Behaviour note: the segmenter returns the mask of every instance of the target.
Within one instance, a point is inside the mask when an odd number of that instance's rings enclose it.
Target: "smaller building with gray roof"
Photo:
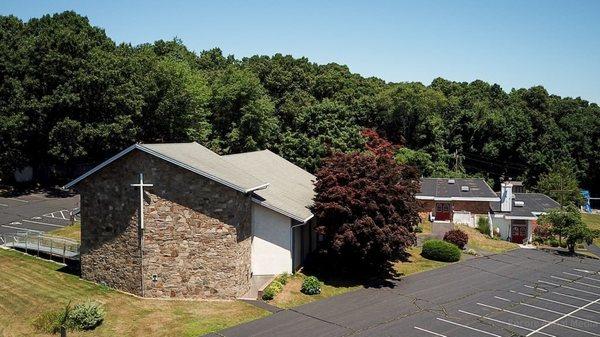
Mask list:
[[[512,181],[508,181],[501,184],[501,190],[498,194],[500,201],[491,203],[490,219],[492,228],[495,234],[501,238],[512,242],[521,244],[526,243],[531,243],[533,238],[533,232],[537,225],[537,220],[539,216],[548,212],[553,209],[559,208],[560,204],[545,194],[539,193],[514,193],[514,186],[521,187],[520,183],[515,185]]]

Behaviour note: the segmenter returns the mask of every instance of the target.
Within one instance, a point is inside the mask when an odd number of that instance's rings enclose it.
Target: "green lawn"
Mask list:
[[[316,295],[308,295],[304,294],[300,291],[303,279],[307,276],[301,273],[296,273],[291,276],[281,292],[274,299],[269,302],[270,303],[281,308],[289,308],[294,307],[341,294],[361,288],[363,286],[331,280],[324,281],[321,288],[321,293]]]
[[[0,276],[0,336],[8,337],[21,336],[51,336],[34,331],[32,324],[33,319],[43,312],[62,308],[71,300],[76,303],[91,299],[101,302],[108,313],[103,324],[91,332],[69,333],[69,336],[142,336],[146,337],[173,336],[196,336],[266,316],[268,312],[245,303],[237,301],[206,301],[142,299],[100,286],[80,279],[76,276],[59,271],[60,265],[32,257],[10,250],[0,249],[0,265],[2,269]]]
[[[81,229],[80,222],[76,222],[72,225],[60,228],[57,229],[49,232],[49,234],[75,240],[77,241],[81,241]]]
[[[600,214],[596,214],[582,213],[582,218],[585,224],[591,229],[596,230],[600,230]],[[595,244],[600,246],[600,238],[598,238],[594,240]]]
[[[301,273],[295,273],[288,281],[281,292],[269,303],[282,308],[290,308],[294,307],[359,289],[364,287],[357,283],[342,279],[338,280],[324,280],[321,294],[309,296],[300,292],[301,285],[305,275]],[[411,256],[407,262],[396,262],[393,266],[394,270],[402,276],[406,276],[412,274],[445,266],[449,263],[435,261],[426,259],[420,255],[421,251],[421,247],[412,247],[407,250]]]
[[[514,249],[518,248],[518,245],[507,241],[501,240],[493,239],[488,236],[481,233],[477,229],[462,225],[455,226],[465,232],[466,232],[469,238],[467,245],[467,247],[473,249],[479,253],[502,253]]]
[[[396,262],[394,265],[394,270],[403,276],[407,276],[413,274],[429,270],[442,267],[447,265],[450,263],[430,260],[425,258],[421,256],[421,247],[411,247],[408,251],[411,256],[408,261],[404,262]]]

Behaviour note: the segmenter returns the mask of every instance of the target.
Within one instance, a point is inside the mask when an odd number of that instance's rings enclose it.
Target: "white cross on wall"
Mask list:
[[[144,184],[143,179],[143,173],[139,173],[139,183],[135,184],[131,184],[132,187],[139,187],[140,193],[140,219],[139,221],[140,229],[144,230],[144,217],[143,208],[144,204],[143,195],[143,188],[146,187],[150,187],[154,185],[152,184]]]

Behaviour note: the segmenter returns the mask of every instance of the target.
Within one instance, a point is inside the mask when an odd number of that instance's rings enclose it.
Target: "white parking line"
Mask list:
[[[441,334],[431,331],[415,326],[414,327],[415,329],[428,333],[429,333],[436,336],[443,337],[448,337],[445,335]]]
[[[553,303],[569,307],[575,308],[579,308],[579,306],[574,305],[549,299],[528,294],[511,290],[509,290],[510,292],[518,294],[524,296]],[[597,311],[587,308],[585,310],[593,313],[600,314],[600,311]],[[584,299],[582,299],[587,302],[589,301]],[[554,293],[557,294],[561,294],[559,293]],[[571,296],[566,295],[569,297]]]
[[[486,307],[503,312],[536,320],[547,323],[545,326],[552,324],[559,326],[576,331],[585,333],[596,336],[600,336],[600,334],[598,334],[584,330],[573,327],[559,323],[557,322],[564,318],[569,317],[566,315],[559,319],[554,321],[550,321],[536,317],[516,312],[509,310],[496,307],[480,303],[476,304]],[[580,310],[581,308],[575,310],[570,313],[574,313]],[[526,336],[529,336],[535,332],[532,332]],[[541,328],[537,330],[538,332]]]
[[[564,281],[567,281],[573,283],[584,285],[589,287],[598,288],[600,289],[600,286],[594,285],[593,285],[575,280],[563,278],[551,275],[550,277],[556,279]]]
[[[60,211],[56,211],[48,213],[43,215],[45,217],[62,220],[66,220],[69,221],[70,219],[70,217],[64,216],[66,215],[62,212],[68,212],[65,214],[69,215],[69,211],[67,210],[58,210]]]
[[[488,335],[498,337],[502,337],[502,336],[492,333],[482,330],[465,325],[447,320],[441,318],[437,318],[437,320],[438,320],[451,324],[468,329],[482,333]]]
[[[5,204],[0,203],[0,206],[7,207],[9,206],[6,204]]]
[[[590,270],[580,269],[574,268],[573,270],[586,273],[590,274],[599,275],[600,275],[600,272],[588,271]]]
[[[548,292],[548,290],[544,288],[538,286],[538,287],[531,286],[527,285],[523,285],[524,287],[536,290],[539,290],[544,292]]]
[[[488,320],[499,323],[518,328],[528,331],[533,331],[535,330],[529,328],[517,325],[512,323],[499,320],[484,316],[483,316],[465,311],[459,309],[458,311],[465,314],[474,316],[483,319]],[[547,333],[541,332],[537,333],[542,334],[551,337],[555,337],[557,336],[553,335]]]
[[[504,301],[521,305],[529,307],[548,312],[560,315],[564,315],[566,313],[540,307],[526,303],[520,301],[518,302],[514,301],[504,298],[498,296],[494,296],[494,297],[503,301]],[[576,316],[569,316],[572,318],[584,321],[598,325],[600,325],[600,322],[599,322]]]
[[[22,221],[26,222],[31,223],[42,225],[56,227],[60,228],[64,227],[64,226],[52,224],[41,222],[29,220],[23,219]]]
[[[574,276],[578,277],[595,281],[600,282],[600,279],[596,279],[591,277],[581,275],[567,272],[563,272],[563,274]]]
[[[40,233],[44,233],[41,231],[35,230],[22,227],[15,227],[7,225],[0,225],[3,227],[11,229],[22,230],[34,232]]]
[[[563,285],[555,284],[556,283],[547,282],[542,280],[538,280],[538,282],[551,285],[558,287],[559,287],[572,290],[577,291],[584,293],[591,294],[596,296],[600,296],[600,294],[575,288]]]
[[[575,296],[558,292],[553,292],[551,293],[566,297],[578,300],[583,301],[587,303],[588,302],[592,300]]]
[[[26,200],[22,200],[17,198],[14,198],[10,197],[12,198],[7,198],[7,199],[16,201],[24,203],[28,203],[30,202]]]
[[[527,336],[537,333],[543,329],[553,324],[558,325],[559,325],[557,322],[572,315],[573,314],[591,305],[600,301],[600,297],[594,301],[590,302],[584,306],[580,308],[576,309],[571,312],[564,315],[551,322],[549,322],[545,325],[528,334]],[[587,333],[595,335],[600,336],[600,335],[589,332],[587,332]],[[580,329],[572,328],[571,326],[571,329],[578,330]],[[585,329],[580,331],[585,332]]]

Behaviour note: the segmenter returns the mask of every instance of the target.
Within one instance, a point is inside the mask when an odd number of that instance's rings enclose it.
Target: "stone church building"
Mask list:
[[[313,186],[314,176],[268,150],[221,156],[196,143],[175,143],[171,144],[135,144],[112,157],[65,186],[66,189],[74,189],[81,194],[81,272],[84,279],[100,283],[144,297],[235,298],[247,293],[253,275],[272,275],[296,270],[316,244],[310,207],[314,195]]]

